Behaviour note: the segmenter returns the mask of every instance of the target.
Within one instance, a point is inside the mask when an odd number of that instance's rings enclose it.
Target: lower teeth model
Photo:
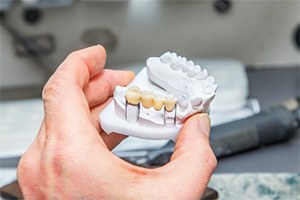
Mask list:
[[[175,140],[185,119],[196,113],[209,112],[209,106],[214,97],[217,86],[214,82],[214,78],[208,74],[206,69],[201,69],[200,65],[195,65],[193,61],[189,61],[184,57],[179,56],[175,53],[168,52],[159,57],[151,57],[147,59],[147,64],[135,78],[127,87],[116,86],[114,93],[114,101],[107,106],[100,115],[100,121],[102,129],[108,134],[113,133],[117,133],[147,139],[170,139]]]

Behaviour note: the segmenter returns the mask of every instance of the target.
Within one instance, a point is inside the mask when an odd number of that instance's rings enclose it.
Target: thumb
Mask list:
[[[191,117],[184,123],[183,127],[182,127],[177,139],[175,149],[180,148],[186,146],[190,146],[191,148],[191,143],[197,143],[194,145],[199,146],[199,143],[209,143],[210,127],[210,120],[209,116],[205,113],[201,114],[198,114]]]
[[[191,190],[187,188],[192,188],[194,194],[202,195],[216,166],[217,162],[212,150],[209,144],[210,122],[209,116],[206,114],[198,114],[189,118],[184,124],[178,136],[176,143],[174,152],[169,163],[165,167],[165,174],[173,180],[169,180],[176,185],[181,185],[184,190]],[[181,191],[186,192],[188,191]]]

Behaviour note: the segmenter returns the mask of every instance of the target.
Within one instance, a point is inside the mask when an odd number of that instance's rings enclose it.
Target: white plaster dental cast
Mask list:
[[[151,57],[147,59],[146,65],[128,86],[124,87],[116,86],[114,93],[114,100],[104,109],[100,115],[100,121],[102,129],[108,134],[113,133],[117,133],[147,139],[171,139],[175,141],[184,120],[195,113],[209,113],[209,106],[215,95],[217,86],[213,77],[209,76],[207,70],[203,69],[192,61],[188,60],[184,57],[179,56],[175,53],[167,52],[160,57]]]

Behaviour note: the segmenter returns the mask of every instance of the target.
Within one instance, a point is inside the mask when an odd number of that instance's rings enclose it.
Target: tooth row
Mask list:
[[[153,107],[157,111],[161,110],[164,105],[165,109],[169,112],[173,110],[175,108],[176,102],[175,98],[172,96],[165,96],[165,97],[159,94],[155,94],[153,91],[145,90],[141,91],[139,87],[137,86],[130,86],[132,87],[128,88],[125,94],[125,97],[128,103],[132,105],[137,105],[141,102],[144,108],[149,108]]]
[[[170,68],[171,68],[176,71],[180,70],[180,68],[182,72],[186,73],[188,77],[194,78],[194,77],[198,80],[204,80],[209,78],[210,80],[206,83],[210,83],[203,86],[208,86],[210,85],[208,84],[213,84],[214,82],[213,78],[210,75],[208,78],[208,73],[206,69],[203,69],[203,71],[199,65],[195,65],[193,61],[189,60],[189,61],[184,57],[179,56],[178,57],[176,53],[166,52],[160,58],[161,62],[165,64],[169,64]],[[211,81],[212,78],[213,81]]]

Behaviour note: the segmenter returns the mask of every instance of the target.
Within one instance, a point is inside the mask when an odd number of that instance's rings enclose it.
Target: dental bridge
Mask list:
[[[100,123],[103,130],[108,134],[115,133],[147,139],[170,139],[175,141],[182,125],[185,119],[194,114],[199,113],[209,113],[209,106],[215,95],[217,87],[213,77],[208,75],[207,69],[203,69],[192,61],[178,55],[175,53],[167,52],[159,57],[151,57],[147,59],[146,65],[129,85],[125,87],[117,86],[114,92],[114,100],[100,114]]]

